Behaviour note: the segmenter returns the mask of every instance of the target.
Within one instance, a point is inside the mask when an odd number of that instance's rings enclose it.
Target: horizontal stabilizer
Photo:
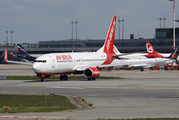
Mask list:
[[[34,64],[32,63],[27,62],[29,63],[25,62],[14,61],[8,60],[7,49],[6,47],[5,49],[5,54],[4,58],[5,62],[10,63],[19,64],[32,66]]]

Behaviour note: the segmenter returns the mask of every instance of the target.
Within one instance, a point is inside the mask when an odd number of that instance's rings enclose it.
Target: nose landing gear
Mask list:
[[[41,82],[45,82],[45,78],[43,77],[41,77]]]

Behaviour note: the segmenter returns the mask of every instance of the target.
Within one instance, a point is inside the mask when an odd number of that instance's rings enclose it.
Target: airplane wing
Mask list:
[[[14,61],[8,60],[7,52],[7,48],[5,48],[5,54],[4,58],[5,62],[10,63],[12,63],[19,64],[32,66],[33,64],[34,63],[24,62]]]
[[[111,67],[137,67],[148,68],[154,66],[155,66],[161,62],[159,61],[160,62],[151,63],[153,62],[149,63],[148,63],[134,64],[136,63],[132,64],[124,63],[115,63],[104,65],[97,66],[99,67],[97,68]]]
[[[19,64],[32,66],[34,64],[30,63],[22,62],[14,61],[8,60],[5,62],[10,63],[12,63]]]
[[[102,65],[98,66],[98,68],[111,67],[144,67],[142,68],[152,67],[148,64],[131,64],[133,65],[125,64],[110,64],[106,65]]]
[[[21,59],[25,62],[28,63],[32,63],[32,62],[26,59]]]
[[[135,64],[128,66],[131,67],[137,67],[148,68],[152,66],[148,64],[147,64]]]
[[[91,66],[79,66],[74,70],[79,71],[83,71],[89,67]]]

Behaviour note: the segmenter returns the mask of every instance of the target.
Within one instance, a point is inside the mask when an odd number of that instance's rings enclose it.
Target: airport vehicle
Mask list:
[[[109,64],[113,61],[115,54],[113,51],[114,45],[115,32],[116,24],[116,16],[114,16],[111,22],[106,39],[102,48],[101,48],[96,52],[91,52],[63,53],[57,53],[45,54],[38,57],[37,57],[33,63],[26,63],[13,61],[9,61],[7,57],[7,48],[5,51],[5,60],[6,62],[22,64],[28,65],[32,65],[33,72],[34,71],[37,75],[37,76],[41,77],[41,81],[45,81],[45,77],[46,79],[52,75],[56,75],[61,74],[60,79],[61,80],[68,80],[68,74],[84,74],[85,77],[89,80],[95,80],[100,74],[100,70],[97,68],[102,68],[103,66],[104,65]]]
[[[113,62],[111,64],[107,65],[104,66],[107,67],[114,67],[112,66],[118,67],[133,68],[133,67],[135,68],[136,67],[141,68],[141,72],[142,70],[143,72],[144,68],[149,68],[155,66],[163,66],[174,63],[175,61],[176,63],[176,59],[178,56],[177,52],[176,54],[178,48],[176,48],[171,54],[169,57],[161,58],[153,58],[139,59],[135,59],[119,60],[113,60]]]

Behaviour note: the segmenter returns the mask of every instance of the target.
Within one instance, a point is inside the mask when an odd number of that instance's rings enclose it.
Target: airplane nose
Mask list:
[[[40,71],[40,66],[39,65],[34,63],[32,67],[33,71],[37,73],[38,72]]]

